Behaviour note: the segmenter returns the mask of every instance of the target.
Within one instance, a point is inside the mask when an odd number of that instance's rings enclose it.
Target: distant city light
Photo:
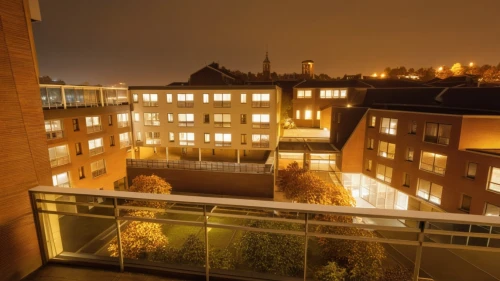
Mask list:
[[[372,75],[373,77],[377,77],[379,75],[377,73],[373,73]]]
[[[384,73],[382,73],[381,76],[381,78],[385,78],[386,74]]]
[[[438,71],[443,71],[443,67],[441,65],[438,69]]]
[[[470,62],[469,65],[469,67],[473,67],[474,63],[472,62]]]
[[[349,108],[353,106],[351,104],[347,104],[348,109]]]

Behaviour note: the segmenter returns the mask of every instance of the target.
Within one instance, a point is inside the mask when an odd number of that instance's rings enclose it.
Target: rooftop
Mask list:
[[[481,149],[472,148],[469,148],[465,150],[467,151],[478,152],[480,153],[487,154],[495,156],[500,156],[500,148]]]

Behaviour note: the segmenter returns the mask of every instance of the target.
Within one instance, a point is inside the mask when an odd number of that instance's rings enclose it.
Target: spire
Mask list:
[[[264,61],[262,62],[266,63],[270,63],[270,61],[268,57],[268,53],[266,50],[266,56]]]

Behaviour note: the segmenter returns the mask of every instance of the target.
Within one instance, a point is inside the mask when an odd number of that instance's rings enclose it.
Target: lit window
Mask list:
[[[303,98],[311,98],[312,96],[312,91],[310,90],[298,90],[297,93],[297,97],[298,99]]]
[[[319,111],[317,111],[316,120],[320,120],[321,118],[321,111],[317,110]]]
[[[62,146],[52,147],[48,149],[51,167],[55,167],[64,165],[70,163],[69,151],[67,145],[60,145]]]
[[[409,127],[409,134],[416,134],[417,128],[417,122],[413,120],[413,121],[410,122]]]
[[[373,128],[374,127],[376,126],[376,116],[371,116],[369,122],[369,127]]]
[[[65,173],[62,173],[55,175],[52,176],[53,184],[53,186],[68,188],[70,187],[69,175],[68,172],[63,172]]]
[[[160,126],[160,122],[159,113],[144,113],[144,125],[149,126]]]
[[[134,122],[139,122],[140,120],[140,114],[138,113],[134,113]]]
[[[209,102],[209,95],[208,93],[204,93],[203,96],[203,102],[204,104],[208,104]]]
[[[414,158],[414,149],[412,147],[408,147],[407,150],[406,156],[406,160],[412,162]]]
[[[158,95],[156,94],[143,94],[143,106],[145,107],[158,106]]]
[[[329,89],[331,90],[322,90],[324,89],[320,90],[320,98],[323,99],[329,99],[333,98],[333,90]]]
[[[485,211],[484,215],[487,216],[500,216],[500,207],[489,203],[486,203],[485,207]]]
[[[118,125],[117,123],[118,128],[127,127],[129,124],[129,117],[128,113],[120,113],[122,114],[117,114],[117,119]]]
[[[252,147],[255,148],[269,148],[269,135],[265,134],[252,134]]]
[[[500,192],[500,168],[492,167],[490,169],[490,174],[488,183],[488,187],[487,189],[491,191]]]
[[[376,177],[379,179],[388,183],[391,183],[392,177],[392,171],[393,171],[392,167],[389,167],[381,164],[377,164]]]
[[[462,194],[462,198],[461,202],[460,209],[468,213],[470,212],[470,209],[471,205],[472,197],[464,194]]]
[[[367,149],[372,150],[374,149],[374,139],[372,138],[368,138],[367,141]]]
[[[384,141],[380,141],[379,144],[378,154],[381,158],[382,157],[390,159],[394,159],[395,155],[395,151],[396,145],[393,143],[389,143]]]
[[[210,143],[210,134],[209,133],[205,133],[204,136],[204,142],[206,143]]]
[[[58,139],[63,137],[63,133],[62,124],[61,120],[48,120],[46,121],[45,122],[45,128],[47,139]]]
[[[106,167],[104,159],[102,159],[91,163],[91,167],[92,177],[95,178],[100,176],[106,174]]]
[[[447,156],[429,152],[423,151],[422,152],[420,164],[420,170],[423,170],[428,172],[435,173],[440,175],[444,175],[446,170]]]
[[[242,93],[241,96],[241,102],[242,104],[246,104],[247,102],[247,97],[246,93]]]
[[[421,179],[418,180],[417,196],[431,202],[436,204],[439,205],[441,204],[441,200],[443,187],[440,185]]]
[[[174,121],[174,117],[173,113],[168,113],[167,115],[167,119],[168,123],[173,123]]]
[[[346,98],[347,94],[347,90],[343,89],[344,90],[340,90],[340,98]]]
[[[396,198],[395,209],[402,210],[407,210],[408,208],[408,195],[407,195],[404,193],[396,190]]]
[[[270,105],[270,94],[266,93],[255,93],[253,94],[252,95],[252,107],[269,107]]]
[[[227,147],[231,146],[231,134],[229,133],[215,133],[215,146],[218,147]]]
[[[447,145],[449,144],[451,131],[451,125],[447,125],[443,124],[427,122],[426,124],[424,140],[426,142],[434,143],[438,144]]]
[[[85,177],[85,175],[84,166],[80,166],[79,170],[78,168],[79,174],[79,179],[84,179]]]
[[[397,124],[398,120],[396,119],[386,118],[382,118],[381,121],[380,133],[384,134],[395,135],[396,135],[397,131]]]
[[[139,94],[133,94],[133,103],[138,103],[139,100],[138,95]]]
[[[307,110],[305,111],[305,115],[304,119],[309,120],[313,119],[312,118],[312,114],[311,110]]]
[[[182,145],[190,146],[194,146],[195,142],[194,144],[195,137],[194,133],[188,133],[182,132],[180,133],[179,134],[179,144]]]
[[[188,114],[178,114],[178,126],[183,127],[190,127],[194,126],[194,114],[190,113],[186,113]]]
[[[477,167],[477,163],[469,162],[467,166],[466,177],[471,179],[475,179],[476,175]]]
[[[129,133],[121,133],[123,134],[119,134],[120,144],[120,149],[126,147],[130,146]]]
[[[182,108],[192,108],[194,105],[194,95],[192,94],[187,94],[181,93],[183,94],[177,94],[177,107]]]
[[[175,140],[175,134],[173,132],[169,132],[169,142],[174,142]]]
[[[295,118],[298,119],[300,119],[300,110],[296,110]]]
[[[340,98],[340,91],[338,90],[334,90],[333,93],[333,97],[336,98]]]
[[[101,120],[100,116],[94,116],[90,117],[86,117],[86,123],[87,133],[92,133],[102,131]]]
[[[172,94],[166,94],[166,100],[168,104],[169,104],[173,103],[173,99]]]
[[[136,140],[138,141],[142,141],[142,136],[141,132],[137,132],[136,135]]]
[[[368,159],[367,158],[365,164],[365,168],[367,171],[371,171],[372,169],[372,160]]]
[[[218,108],[221,107],[226,108],[231,107],[231,94],[229,93],[215,93],[214,96],[214,107]]]
[[[225,127],[227,128],[231,127],[231,114],[214,114],[214,127]]]
[[[161,144],[160,133],[161,132],[146,132],[146,144],[152,145],[156,145]]]
[[[91,156],[103,153],[104,152],[103,139],[104,138],[99,138],[91,140],[88,141],[89,149],[89,155]]]
[[[270,124],[270,118],[269,114],[252,114],[252,128],[269,128]]]

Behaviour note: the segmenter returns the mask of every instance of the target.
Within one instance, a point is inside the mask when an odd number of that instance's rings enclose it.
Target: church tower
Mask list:
[[[271,78],[271,63],[268,57],[268,53],[266,50],[266,56],[264,61],[263,62],[263,75],[265,79],[270,80]]]

